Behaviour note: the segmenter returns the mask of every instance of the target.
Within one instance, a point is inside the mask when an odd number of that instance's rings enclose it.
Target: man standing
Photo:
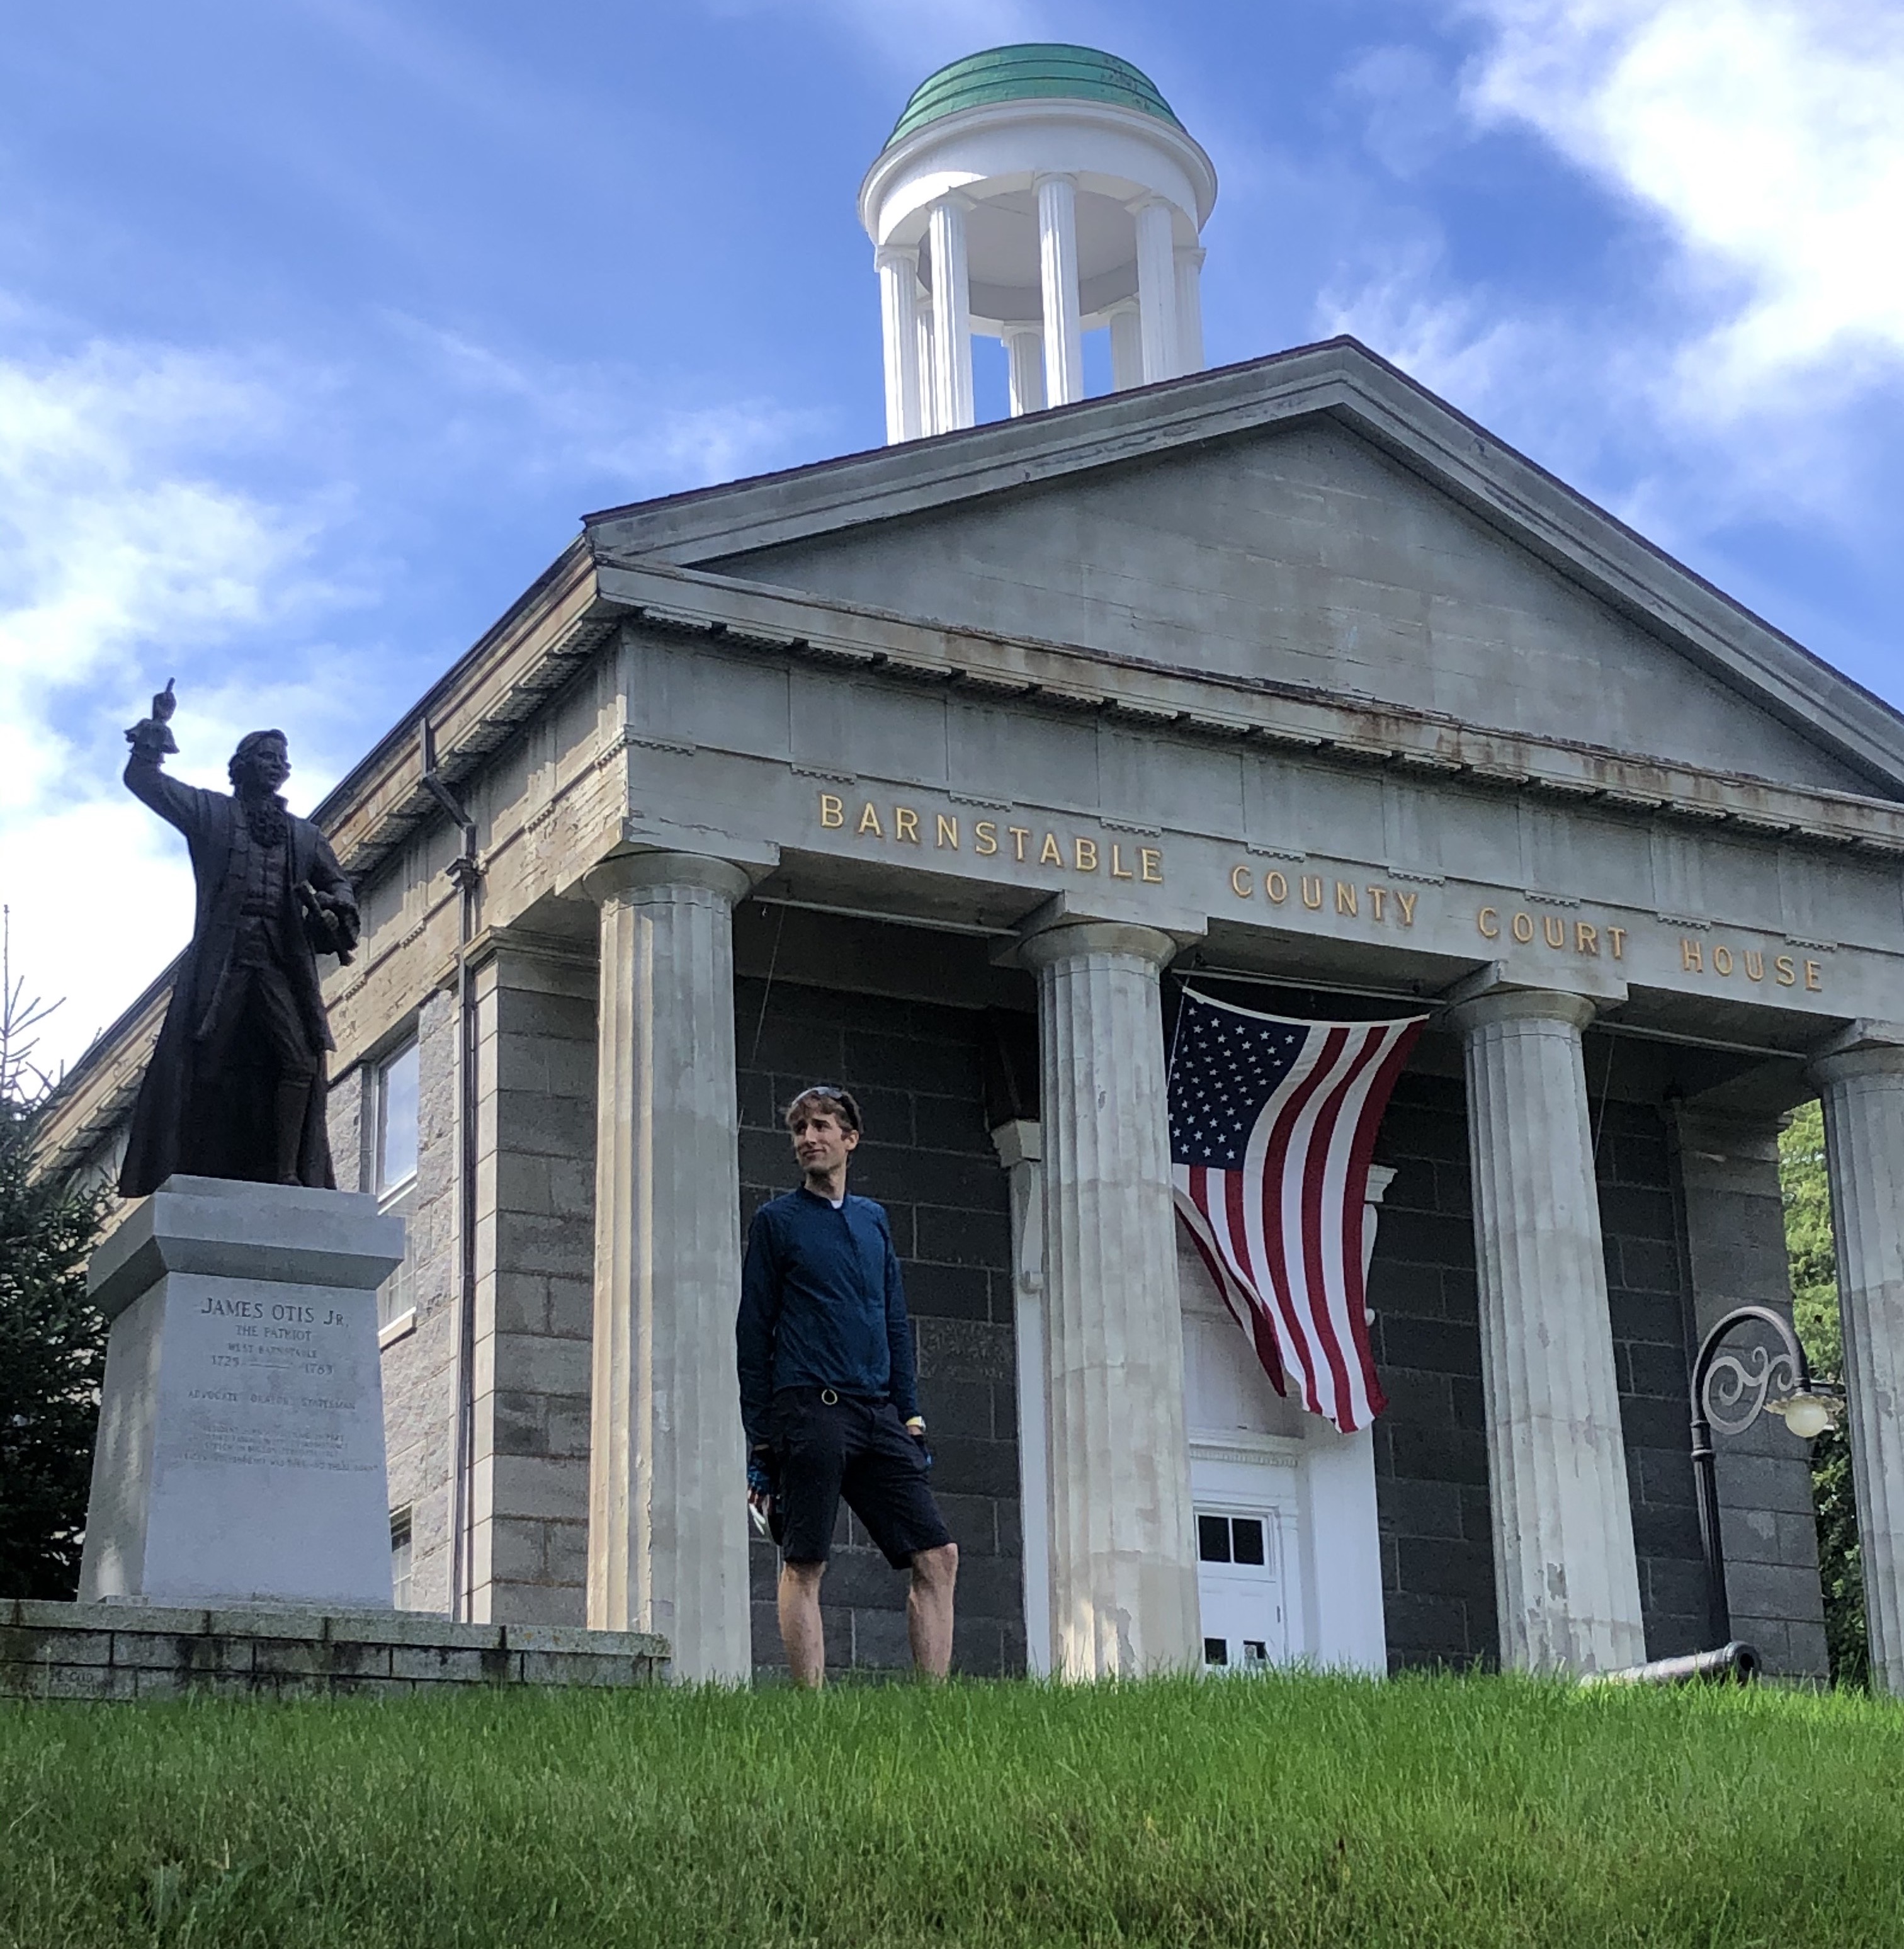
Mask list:
[[[177,965],[166,1015],[135,1104],[119,1189],[129,1198],[151,1192],[175,1173],[325,1188],[335,1186],[325,1121],[324,1053],[331,1047],[315,958],[320,952],[348,958],[359,937],[359,912],[351,884],[317,827],[288,812],[279,791],[290,773],[285,735],[275,729],[245,735],[228,764],[231,795],[187,786],[163,772],[163,757],[179,749],[169,729],[175,702],[171,683],[153,700],[152,715],[128,730],[127,788],[186,838],[197,884],[193,940]]]
[[[800,1188],[761,1207],[752,1223],[744,1263],[737,1338],[743,1422],[749,1446],[749,1501],[763,1511],[772,1498],[783,1559],[777,1599],[782,1641],[795,1682],[809,1689],[823,1683],[825,1652],[819,1595],[840,1500],[843,1496],[893,1568],[911,1569],[907,1624],[915,1666],[923,1677],[940,1680],[949,1671],[957,1552],[927,1485],[924,1422],[918,1411],[915,1353],[896,1254],[883,1208],[846,1192],[848,1162],[862,1137],[859,1108],[845,1090],[816,1085],[796,1097],[784,1116],[803,1181]]]

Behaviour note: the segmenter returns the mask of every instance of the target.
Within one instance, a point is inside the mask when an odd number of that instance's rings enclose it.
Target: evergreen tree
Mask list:
[[[33,1062],[33,1031],[51,1009],[24,999],[0,944],[0,1597],[70,1598],[76,1591],[104,1357],[104,1326],[86,1299],[85,1264],[100,1228],[104,1201],[100,1192],[35,1174],[33,1144],[51,1081]]]
[[[1796,1323],[1809,1363],[1820,1379],[1843,1379],[1843,1348],[1821,1108],[1815,1101],[1797,1112],[1781,1139],[1781,1173]],[[1812,1453],[1812,1470],[1831,1672],[1834,1683],[1861,1686],[1867,1683],[1868,1665],[1861,1562],[1850,1448],[1844,1433],[1833,1428],[1815,1440]]]

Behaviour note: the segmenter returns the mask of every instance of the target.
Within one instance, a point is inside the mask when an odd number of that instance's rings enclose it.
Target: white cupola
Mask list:
[[[974,424],[971,333],[999,337],[1006,347],[1013,415],[1083,398],[1082,333],[1108,328],[1114,386],[1120,390],[1202,369],[1199,237],[1217,194],[1214,167],[1146,76],[1116,57],[1075,46],[1040,44],[1006,47],[968,57],[929,77],[915,92],[861,188],[859,212],[874,247],[881,295],[889,444]]]

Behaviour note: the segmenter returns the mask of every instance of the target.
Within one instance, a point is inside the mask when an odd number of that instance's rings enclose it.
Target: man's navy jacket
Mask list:
[[[890,1399],[904,1419],[918,1411],[913,1341],[898,1261],[886,1214],[876,1201],[848,1194],[840,1210],[803,1186],[761,1206],[753,1220],[747,1248],[737,1327],[737,1349],[744,1426],[750,1445],[765,1442],[772,1395],[781,1388],[823,1385],[867,1399]]]

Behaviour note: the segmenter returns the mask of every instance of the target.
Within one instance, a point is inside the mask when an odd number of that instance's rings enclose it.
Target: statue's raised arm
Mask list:
[[[167,1014],[135,1110],[120,1189],[127,1197],[147,1195],[175,1173],[325,1187],[335,1186],[325,1122],[324,1053],[331,1047],[317,967],[319,953],[347,956],[357,940],[359,914],[353,888],[318,828],[289,812],[280,791],[290,773],[287,738],[281,730],[255,731],[241,739],[228,764],[230,794],[187,785],[164,773],[163,759],[179,749],[170,729],[177,698],[172,681],[152,699],[151,714],[127,730],[126,786],[187,838],[197,889],[195,933],[176,967]]]

